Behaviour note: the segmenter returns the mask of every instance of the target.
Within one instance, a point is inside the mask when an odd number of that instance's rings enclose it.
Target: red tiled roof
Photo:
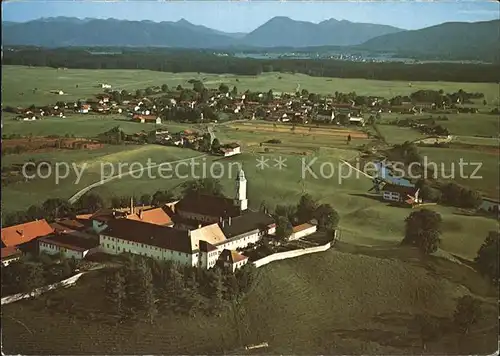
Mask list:
[[[57,232],[67,232],[78,231],[86,228],[86,226],[80,222],[70,219],[63,219],[49,225]]]
[[[149,210],[141,211],[137,214],[132,214],[127,216],[127,219],[130,219],[158,225],[169,225],[173,223],[169,215],[161,208],[155,208]]]
[[[302,231],[310,228],[314,226],[314,225],[308,223],[304,223],[293,227],[293,231],[294,233]]]
[[[220,258],[221,260],[234,264],[248,259],[249,258],[233,250],[228,250],[226,249],[222,251]]]
[[[13,226],[2,228],[1,233],[1,239],[5,246],[16,246],[30,241],[38,237],[43,236],[50,234],[55,230],[49,225],[45,219],[43,219]]]
[[[10,247],[5,247],[1,248],[1,260],[4,260],[9,258],[18,256],[22,254],[20,250],[13,246],[8,246]]]
[[[155,121],[158,117],[155,115],[135,115],[134,114],[133,119],[137,119],[141,120],[143,119],[147,121]]]

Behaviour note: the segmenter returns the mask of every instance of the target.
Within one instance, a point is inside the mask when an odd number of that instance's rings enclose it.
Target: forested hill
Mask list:
[[[359,47],[363,49],[373,51],[393,52],[403,56],[413,56],[417,55],[421,57],[427,55],[435,57],[448,58],[457,58],[473,60],[479,60],[495,62],[500,62],[500,20],[470,23],[446,23],[418,30],[398,32],[377,37],[369,40]]]
[[[94,54],[85,49],[79,48],[63,49],[17,48],[4,48],[3,55],[3,65],[13,65],[40,66],[93,69],[145,69],[168,72],[187,72],[228,73],[240,75],[257,75],[263,72],[277,72],[302,73],[313,76],[335,77],[342,78],[359,78],[381,80],[426,81],[479,82],[500,82],[500,64],[469,64],[447,63],[408,64],[397,62],[372,63],[326,60],[305,60],[271,59],[262,60],[215,55],[208,51],[195,50],[125,49],[116,50],[116,54]]]

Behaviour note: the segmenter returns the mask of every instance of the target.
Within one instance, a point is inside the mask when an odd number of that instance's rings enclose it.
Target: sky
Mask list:
[[[131,20],[170,21],[177,21],[183,18],[192,23],[227,32],[249,32],[276,16],[286,16],[292,19],[317,23],[332,18],[344,20],[390,25],[405,29],[417,29],[452,21],[461,21],[472,22],[499,19],[500,13],[500,3],[496,1],[465,0],[449,1],[349,1],[257,1],[253,0],[241,1],[148,1],[144,0],[130,1],[108,1],[104,2],[88,1],[32,0],[11,0],[6,2],[2,0],[2,21],[24,22],[43,17],[53,17],[60,16],[84,18],[111,18]]]

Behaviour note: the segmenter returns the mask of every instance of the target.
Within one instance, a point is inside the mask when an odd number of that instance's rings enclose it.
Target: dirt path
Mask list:
[[[156,168],[162,164],[168,163],[173,164],[184,162],[201,158],[207,156],[206,154],[193,157],[169,162],[163,162],[158,164],[142,167],[139,169],[133,170],[116,175],[99,181],[91,184],[77,192],[71,197],[68,200],[70,204],[74,204],[79,199],[86,193],[92,189],[99,186],[103,185],[109,182],[132,174],[144,171],[148,169]]]

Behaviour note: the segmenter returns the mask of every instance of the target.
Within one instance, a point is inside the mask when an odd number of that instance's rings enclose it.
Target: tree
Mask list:
[[[211,141],[210,134],[205,134],[202,139],[200,143],[200,150],[204,152],[209,152],[211,148]]]
[[[475,261],[477,270],[483,275],[488,277],[492,282],[493,284],[498,285],[500,279],[499,272],[499,264],[498,253],[499,249],[500,233],[497,231],[490,231],[488,235],[482,245],[479,249],[476,256]]]
[[[194,273],[191,273],[188,277],[187,282],[186,280],[185,286],[180,294],[180,298],[182,301],[183,308],[186,313],[191,316],[195,316],[202,302],[201,296],[199,292],[199,285],[197,281]]]
[[[42,208],[45,212],[48,220],[53,220],[57,218],[68,216],[73,214],[73,208],[68,201],[62,199],[56,198],[49,198],[42,204]]]
[[[142,311],[145,318],[152,324],[157,313],[157,308],[156,308],[152,274],[151,267],[147,263],[146,258],[139,258],[135,269],[130,277],[134,280],[131,281],[135,288],[135,297],[134,304]]]
[[[212,142],[211,149],[212,153],[217,153],[219,152],[221,147],[220,142],[217,138],[213,138],[215,139]]]
[[[287,241],[293,232],[293,227],[288,218],[283,216],[279,216],[277,219],[276,224],[276,236],[279,240],[284,242]]]
[[[204,178],[202,179],[189,181],[184,183],[182,186],[184,195],[195,194],[203,194],[219,196],[223,196],[223,189],[221,184],[219,180],[210,178]]]
[[[311,220],[314,216],[316,210],[318,206],[317,202],[312,198],[312,196],[308,194],[301,195],[301,197],[299,202],[297,206],[297,210],[296,215],[299,223],[303,223]]]
[[[412,212],[405,220],[406,224],[405,229],[405,236],[402,243],[418,247],[423,254],[429,254],[437,251],[440,244],[441,225],[442,221],[440,214],[427,209],[420,209],[422,210]]]
[[[275,211],[273,215],[276,220],[279,216],[281,216],[286,217],[289,221],[296,222],[297,207],[292,205],[278,205],[275,207]]]
[[[107,276],[105,283],[105,288],[106,298],[109,303],[109,305],[116,314],[120,316],[124,316],[125,301],[126,297],[125,280],[122,270],[118,270],[113,273]]]
[[[235,86],[233,86],[232,92],[232,96],[235,97],[237,96],[238,92],[237,87]]]
[[[24,271],[23,276],[24,276],[21,280],[21,287],[24,292],[30,292],[30,295],[33,290],[42,286],[45,284],[45,278],[44,278],[42,265],[38,263],[31,262],[29,263],[25,263],[23,266]]]
[[[198,93],[200,93],[205,89],[204,85],[201,81],[197,81],[195,82],[194,82],[193,86],[193,90]]]
[[[219,91],[224,94],[228,93],[229,92],[229,88],[226,84],[222,83],[221,83],[219,87]]]
[[[138,89],[136,91],[135,97],[136,95],[136,98],[140,98],[144,97],[144,90]]]
[[[320,204],[316,209],[314,213],[314,217],[318,222],[318,228],[321,230],[330,231],[335,229],[338,225],[340,217],[337,211],[329,204]]]
[[[257,269],[254,264],[248,263],[250,264],[246,264],[241,268],[236,270],[236,276],[238,281],[239,289],[240,293],[244,294],[249,292],[255,281],[257,277]]]
[[[224,278],[219,267],[214,269],[213,277],[210,282],[210,293],[214,311],[219,311],[223,308],[224,302],[224,296],[226,292],[226,287],[224,284]]]
[[[103,199],[97,194],[93,193],[90,193],[83,195],[78,203],[79,208],[88,212],[92,212],[92,213],[105,207],[105,205]]]
[[[427,350],[427,344],[438,339],[440,335],[440,326],[439,321],[427,315],[417,315],[414,320],[420,335],[423,350]]]
[[[309,94],[308,90],[304,89],[301,90],[301,95],[304,96],[304,97],[309,95]]]
[[[151,205],[155,206],[157,207],[162,206],[166,203],[172,200],[174,197],[172,193],[167,191],[162,191],[160,190],[155,192],[150,200]]]
[[[478,321],[481,316],[481,311],[480,302],[476,299],[468,295],[461,297],[458,301],[457,306],[454,315],[454,323],[461,333],[468,334],[471,326],[478,322]]]
[[[146,205],[146,206],[151,204],[151,195],[147,194],[143,194],[140,198],[139,200],[141,204]]]
[[[147,96],[149,96],[153,94],[154,92],[152,88],[151,87],[147,87],[149,88],[146,88],[145,92]]]
[[[169,89],[167,84],[163,84],[161,87],[161,91],[165,93],[166,92],[168,92],[168,88]]]

